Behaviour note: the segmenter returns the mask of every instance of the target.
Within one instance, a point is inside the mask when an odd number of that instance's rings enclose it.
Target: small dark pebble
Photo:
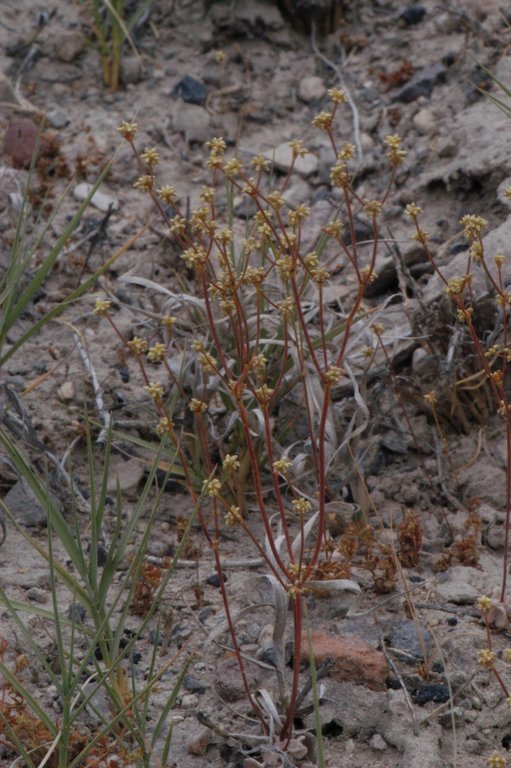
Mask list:
[[[502,746],[508,751],[510,750],[511,746],[511,734],[507,733],[502,739]]]
[[[450,626],[456,626],[458,622],[458,621],[457,617],[453,616],[449,616],[447,620],[447,624]]]
[[[204,693],[208,687],[204,683],[194,676],[190,674],[186,674],[183,681],[183,685],[186,690],[199,693]]]
[[[419,5],[414,5],[407,8],[401,12],[398,18],[407,26],[412,26],[416,25],[420,23],[424,17],[426,13],[426,9]]]
[[[387,689],[395,690],[399,690],[401,688],[401,684],[398,678],[394,677],[390,677],[386,679],[386,685]]]
[[[130,380],[130,374],[128,368],[125,366],[120,366],[118,369],[119,375],[124,383],[128,383]]]
[[[433,672],[438,673],[440,674],[444,672],[444,665],[440,662],[435,662],[432,666],[432,668]]]
[[[195,78],[189,75],[185,75],[175,86],[170,94],[172,98],[181,98],[184,102],[197,105],[202,105],[206,100],[208,93],[207,87],[201,82]]]
[[[132,665],[137,665],[141,660],[143,655],[139,652],[133,652],[130,657]]]
[[[221,587],[220,586],[220,578],[218,574],[213,574],[213,575],[207,578],[206,581],[207,584],[217,588]],[[222,575],[223,579],[223,582],[226,583],[228,579],[227,574],[223,573]]]
[[[443,684],[425,684],[418,689],[414,694],[414,700],[419,706],[423,706],[429,702],[443,703],[449,700],[450,696],[448,686]]]
[[[260,659],[264,662],[272,666],[277,667],[274,649],[273,645],[268,645],[267,647],[263,648],[261,652],[257,654]],[[290,665],[293,655],[293,643],[286,643],[284,653],[284,662],[286,665]]]
[[[467,250],[467,244],[464,242],[459,242],[450,247],[449,252],[450,255],[455,255],[459,253],[461,253]]]
[[[68,608],[67,615],[68,619],[79,624],[83,624],[87,615],[87,610],[79,603],[74,603]]]

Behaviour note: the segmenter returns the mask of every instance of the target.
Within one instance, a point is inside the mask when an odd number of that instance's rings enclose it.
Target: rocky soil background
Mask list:
[[[132,185],[139,173],[116,129],[122,120],[136,119],[140,127],[140,146],[157,146],[161,156],[159,176],[192,208],[197,205],[200,185],[208,182],[202,143],[214,136],[224,136],[242,158],[265,152],[285,171],[287,141],[301,137],[312,152],[289,188],[288,203],[309,202],[316,233],[333,212],[328,172],[333,160],[325,139],[311,124],[314,115],[328,104],[327,87],[343,86],[351,97],[341,114],[337,133],[357,146],[357,193],[371,199],[384,189],[388,171],[382,147],[385,135],[399,132],[408,154],[384,217],[384,241],[366,303],[381,307],[387,345],[404,390],[417,441],[412,442],[383,366],[376,371],[368,397],[378,404],[366,441],[366,479],[374,505],[389,531],[406,506],[420,516],[424,537],[419,565],[405,570],[415,612],[411,617],[399,582],[390,594],[377,594],[370,580],[357,573],[364,589],[360,602],[349,610],[336,599],[310,601],[317,657],[335,659],[334,671],[324,679],[323,718],[329,766],[435,768],[441,765],[483,766],[496,748],[504,755],[511,742],[510,709],[493,678],[476,661],[487,640],[474,600],[499,585],[502,563],[506,452],[502,421],[487,404],[439,403],[455,479],[449,474],[423,394],[436,385],[447,393],[457,377],[426,349],[425,336],[461,367],[452,330],[442,316],[442,289],[416,243],[402,207],[413,199],[422,206],[433,253],[450,274],[458,274],[467,257],[458,219],[472,212],[488,219],[487,252],[510,254],[511,218],[504,190],[511,184],[510,119],[481,94],[480,87],[505,100],[487,72],[511,86],[511,19],[495,0],[425,1],[419,6],[375,0],[345,3],[336,30],[326,36],[295,29],[272,2],[154,0],[151,13],[135,31],[137,55],[127,49],[122,64],[122,89],[112,94],[102,86],[97,50],[92,46],[86,3],[49,2],[43,9],[29,0],[3,0],[0,24],[0,127],[4,133],[0,191],[0,268],[8,262],[20,197],[41,114],[46,116],[43,159],[34,194],[34,210],[47,213],[67,188],[41,249],[48,251],[105,163],[115,155],[113,169],[89,208],[81,226],[13,338],[69,292],[148,221],[152,210]],[[238,746],[205,727],[197,712],[238,733],[245,705],[236,665],[204,640],[221,619],[222,609],[209,552],[205,551],[198,570],[205,597],[200,610],[193,604],[195,574],[180,570],[166,597],[175,615],[169,650],[198,651],[178,702],[171,764],[185,767],[243,765]],[[36,435],[52,453],[61,458],[78,436],[84,398],[94,410],[87,374],[68,325],[52,323],[1,371],[1,381],[19,393],[30,388],[21,401]],[[123,357],[108,327],[92,315],[95,292],[65,313],[65,320],[80,328],[110,408],[123,428],[142,429],[150,413],[132,362]],[[138,311],[160,308],[162,300],[124,279],[129,272],[175,289],[181,267],[157,225],[148,229],[101,280],[121,303],[115,319],[129,336],[142,324]],[[10,525],[0,551],[0,579],[13,598],[45,605],[49,600],[48,573]],[[0,465],[0,491],[13,514],[45,540],[43,512],[3,459]],[[433,566],[451,544],[465,536],[469,500],[478,498],[477,564],[467,566],[455,560],[439,574]],[[175,491],[166,493],[149,552],[157,557],[173,552],[176,514],[188,505]],[[111,489],[119,482],[128,509],[147,470],[143,455],[114,456]],[[262,611],[239,622],[244,651],[261,659],[271,635],[271,620]],[[240,608],[257,595],[252,572],[230,573],[232,604]],[[353,288],[340,272],[329,287],[329,301],[345,299]],[[154,636],[146,634],[134,674],[144,677]],[[42,703],[52,708],[56,695],[40,674],[35,686]],[[16,632],[3,613],[0,633],[16,650]],[[253,665],[253,686],[272,685],[268,670]],[[51,637],[34,621],[34,633],[51,653]],[[500,652],[510,641],[506,629],[493,638]],[[235,540],[227,544],[236,558],[247,544]],[[12,758],[0,745],[0,765],[12,765]],[[164,701],[165,690],[155,693],[155,709]],[[303,728],[313,728],[312,716],[304,715]],[[368,237],[361,219],[360,240]]]

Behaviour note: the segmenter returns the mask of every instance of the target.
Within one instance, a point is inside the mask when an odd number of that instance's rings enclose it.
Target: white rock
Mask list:
[[[369,745],[373,750],[382,751],[386,749],[388,745],[380,734],[376,733],[370,738]]]
[[[119,204],[118,200],[105,193],[97,190],[93,195],[90,201],[90,204],[103,212],[107,212],[111,204],[113,206],[113,210],[117,210],[119,208]],[[81,201],[85,200],[91,192],[92,186],[86,182],[82,182],[75,187],[73,194],[76,200]]]
[[[430,135],[436,132],[437,119],[435,113],[432,109],[424,108],[418,111],[413,118],[413,123],[415,127],[420,134],[426,134]]]
[[[289,170],[293,161],[293,150],[287,141],[278,146],[275,150],[268,150],[263,153],[264,157],[271,161],[279,169],[283,171]],[[294,170],[299,174],[306,177],[312,174],[317,170],[318,164],[318,158],[314,155],[310,153],[302,157],[297,157],[294,164]]]
[[[60,401],[66,403],[71,402],[75,396],[75,392],[73,382],[68,380],[61,385],[57,391],[57,396]]]
[[[315,100],[319,100],[326,92],[326,88],[322,78],[315,76],[309,76],[302,78],[298,86],[298,96],[303,102],[308,103]]]
[[[212,138],[212,132],[211,119],[209,114],[203,107],[196,105],[184,103],[180,101],[172,103],[171,110],[171,127],[173,131],[184,134],[186,141],[191,142],[203,143]]]

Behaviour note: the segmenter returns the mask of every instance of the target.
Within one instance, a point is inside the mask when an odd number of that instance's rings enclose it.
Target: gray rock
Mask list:
[[[237,662],[235,658],[230,658],[222,661],[218,664],[215,676],[214,686],[217,693],[224,701],[231,702],[237,701],[245,697],[245,691]],[[245,665],[245,669],[250,689],[257,687],[261,677],[260,669],[255,665],[249,663]]]
[[[68,115],[64,112],[60,110],[56,109],[51,111],[47,114],[47,120],[49,125],[53,128],[59,130],[65,127],[70,123],[70,119]]]
[[[435,599],[445,602],[461,605],[473,605],[478,596],[486,593],[487,585],[484,573],[472,567],[456,566],[443,573],[436,574],[436,583],[434,587]]]
[[[323,79],[317,76],[308,76],[301,79],[298,88],[298,95],[301,100],[306,103],[321,99],[326,92],[326,88]]]
[[[440,62],[423,68],[414,74],[410,80],[395,94],[393,101],[397,101],[405,103],[409,103],[416,100],[422,96],[429,97],[437,84],[446,82],[447,76],[447,72],[444,66]]]
[[[184,134],[185,138],[188,143],[203,143],[209,140],[212,136],[212,128],[210,115],[203,107],[191,104],[185,104],[181,102],[172,102],[170,106],[170,111],[171,127],[173,131]]]
[[[424,108],[416,113],[413,119],[413,123],[417,130],[421,134],[432,134],[435,132],[438,121],[435,113],[432,109]]]
[[[385,256],[377,259],[375,268],[376,276],[374,280],[366,285],[364,293],[365,297],[373,297],[381,294],[388,290],[397,283],[398,278],[395,258]],[[423,247],[418,243],[414,242],[403,249],[402,256],[404,262],[407,267],[411,267],[424,262],[426,259]]]
[[[113,210],[117,210],[119,207],[119,203],[117,199],[99,190],[96,190],[91,199],[90,204],[103,212],[107,212],[110,206],[113,206]],[[86,200],[93,186],[85,182],[83,182],[74,187],[73,194],[76,200],[81,201]]]
[[[425,628],[416,625],[416,623],[410,620],[404,620],[392,628],[388,636],[388,642],[397,657],[402,659],[407,662],[414,663],[423,661],[425,657],[429,655],[431,648],[431,635]]]
[[[42,604],[48,603],[48,593],[44,590],[35,586],[27,590],[26,595],[29,600]]]
[[[321,717],[324,727],[331,725],[342,728],[343,739],[355,737],[370,738],[374,733],[383,732],[390,714],[387,701],[387,693],[370,690],[362,686],[358,686],[348,682],[339,682],[329,679],[325,683],[325,691],[321,708]],[[309,715],[306,719],[307,724],[314,728],[314,715]]]
[[[384,751],[388,745],[380,734],[376,733],[371,738],[369,741],[369,746],[373,749],[377,751]]]
[[[46,510],[43,509],[30,487],[24,479],[20,479],[9,491],[4,498],[4,502],[12,516],[19,522],[29,527],[33,527],[46,525],[47,519]]]
[[[291,166],[293,159],[293,151],[288,142],[284,142],[273,150],[267,150],[262,154],[276,166],[280,170],[287,172]],[[314,155],[310,153],[302,157],[297,157],[294,163],[294,170],[299,174],[305,177],[309,176],[316,172],[318,165],[318,158]]]
[[[126,56],[121,59],[120,72],[120,80],[125,85],[136,84],[142,81],[146,75],[146,70],[140,56],[132,55],[130,56]]]
[[[120,457],[116,457],[112,461],[109,468],[109,476],[107,489],[110,493],[114,493],[118,487],[123,492],[129,493],[136,490],[143,477],[145,470],[143,462],[139,459],[133,458],[127,461]]]
[[[58,35],[54,45],[54,56],[60,61],[68,63],[75,61],[85,48],[85,39],[83,34],[77,30],[71,30]]]

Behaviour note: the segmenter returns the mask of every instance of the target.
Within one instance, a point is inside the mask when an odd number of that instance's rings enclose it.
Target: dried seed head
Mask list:
[[[145,192],[151,192],[153,185],[153,178],[150,174],[146,174],[140,176],[132,186],[136,189]]]
[[[148,344],[146,340],[139,337],[135,337],[126,343],[132,353],[137,357],[139,357],[144,354],[147,350]]]
[[[195,398],[191,398],[189,405],[189,409],[194,413],[205,413],[208,409],[208,404],[203,401],[199,400]]]
[[[478,661],[479,664],[487,669],[491,669],[494,667],[494,663],[496,656],[495,652],[494,652],[489,649],[484,649],[479,652]]]
[[[422,209],[413,202],[406,205],[404,211],[405,215],[406,215],[413,219],[417,218],[422,212]]]
[[[224,518],[225,522],[228,527],[233,527],[242,523],[243,520],[239,506],[231,505],[229,509],[226,513]]]
[[[327,90],[327,92],[334,104],[344,103],[348,102],[348,97],[346,91],[343,89],[334,87]]]
[[[110,300],[97,297],[94,308],[93,313],[98,316],[107,316],[112,303]]]
[[[148,350],[147,355],[149,361],[153,363],[161,363],[165,359],[166,353],[166,348],[165,344],[161,343],[156,343]]]
[[[232,455],[227,453],[223,460],[222,464],[224,471],[229,472],[233,472],[240,468],[240,464],[238,456],[235,454]]]
[[[322,130],[330,130],[333,120],[333,115],[331,112],[321,111],[312,121],[312,125]]]
[[[165,436],[169,436],[173,434],[174,428],[175,426],[171,419],[167,417],[162,417],[159,422],[156,428],[156,433],[161,437]]]
[[[221,482],[217,479],[213,478],[214,479],[205,479],[202,484],[202,489],[204,494],[212,498],[219,496],[221,491],[222,486]]]
[[[474,215],[465,215],[459,220],[464,229],[464,237],[470,242],[481,237],[483,233],[484,229],[488,222],[482,217]]]
[[[134,139],[138,131],[138,124],[135,122],[124,121],[116,128],[127,141],[132,142]]]
[[[292,466],[292,461],[286,457],[282,457],[282,458],[273,462],[273,469],[275,473],[282,474],[286,474],[288,469]]]
[[[152,169],[158,164],[159,160],[159,154],[156,148],[148,148],[146,147],[140,156],[141,160]]]
[[[157,382],[150,382],[148,386],[144,386],[144,390],[148,393],[151,398],[156,401],[161,401],[163,397],[164,393],[164,388],[162,384]]]
[[[159,199],[165,203],[169,205],[175,202],[177,195],[176,191],[174,187],[170,185],[163,185],[157,192]]]

